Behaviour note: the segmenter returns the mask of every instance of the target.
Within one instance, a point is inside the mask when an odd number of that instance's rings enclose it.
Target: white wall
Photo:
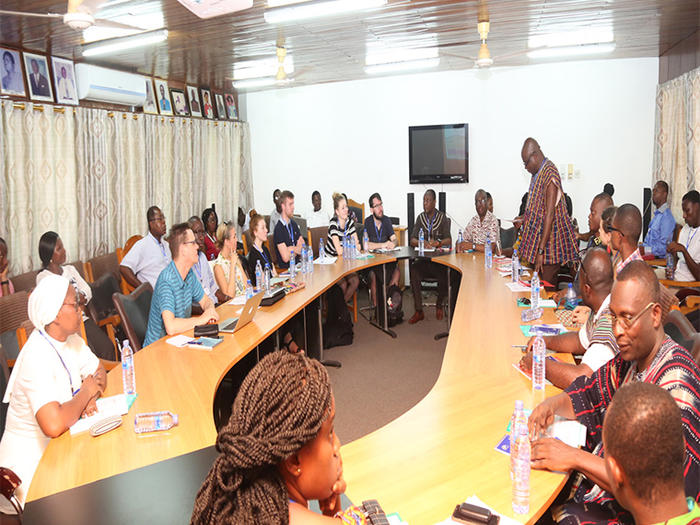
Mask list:
[[[273,188],[291,189],[296,194],[296,212],[304,214],[311,209],[310,194],[315,188],[321,192],[325,209],[332,213],[331,192],[340,190],[356,200],[365,201],[374,190],[381,193],[387,215],[399,216],[406,225],[406,192],[416,192],[417,211],[421,211],[424,186],[408,184],[408,126],[468,122],[470,149],[470,183],[435,186],[435,190],[447,191],[447,212],[463,225],[474,214],[473,195],[480,186],[492,193],[495,203],[494,211],[499,218],[513,218],[530,180],[520,158],[521,145],[528,135],[537,138],[544,153],[563,170],[570,162],[579,175],[564,181],[564,190],[572,196],[575,216],[585,231],[591,197],[601,191],[605,181],[615,184],[615,203],[632,202],[642,207],[642,188],[651,183],[655,101],[658,67],[658,58],[562,62],[513,68],[493,68],[489,71],[467,70],[381,78],[245,94],[241,103],[251,127],[252,162],[256,209],[265,214],[272,208],[271,195]]]

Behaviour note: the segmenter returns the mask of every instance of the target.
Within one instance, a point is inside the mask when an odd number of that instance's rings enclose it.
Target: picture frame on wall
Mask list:
[[[223,95],[219,93],[215,93],[215,97],[217,112],[217,118],[220,120],[226,120],[227,118],[226,110]]]
[[[236,105],[235,104],[235,100],[232,94],[226,93],[224,98],[227,112],[228,119],[233,120],[238,120]]]
[[[57,104],[78,105],[78,97],[75,79],[74,65],[72,61],[58,57],[51,57],[55,91]]]
[[[146,88],[146,97],[143,108],[143,112],[147,114],[158,114],[158,105],[156,101],[154,88],[152,79],[148,77],[144,77],[145,84]]]
[[[157,104],[161,115],[167,115],[169,116],[173,115],[172,104],[170,98],[169,90],[167,82],[163,80],[159,79],[154,79],[156,99],[157,99]]]
[[[29,91],[29,97],[33,100],[54,102],[53,93],[51,84],[49,80],[49,70],[47,56],[24,52],[23,55],[27,84]]]
[[[202,99],[202,112],[203,116],[209,119],[215,119],[214,110],[213,106],[214,102],[210,91],[205,89],[201,89]]]
[[[180,116],[189,116],[189,109],[187,105],[186,97],[184,91],[180,89],[170,88],[171,97],[173,105],[175,115]]]
[[[201,101],[200,103],[198,88],[193,86],[186,86],[188,98],[190,111],[192,116],[200,117],[202,116]]]
[[[4,95],[9,95],[26,97],[26,93],[22,68],[21,56],[19,51],[7,48],[0,47],[0,55],[2,55],[2,66],[0,70],[0,93]]]

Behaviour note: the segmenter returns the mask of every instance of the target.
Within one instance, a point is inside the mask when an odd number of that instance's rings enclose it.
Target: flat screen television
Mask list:
[[[469,168],[468,155],[468,124],[444,125],[414,126],[409,127],[409,175],[411,184],[439,183],[468,183]]]

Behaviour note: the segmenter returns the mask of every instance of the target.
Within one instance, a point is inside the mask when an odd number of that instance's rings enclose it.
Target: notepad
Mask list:
[[[323,265],[331,265],[335,263],[338,257],[326,256],[324,258],[320,258],[320,257],[314,260],[314,264]]]
[[[100,398],[96,402],[97,408],[97,412],[91,416],[80,419],[70,427],[70,431],[71,435],[77,434],[88,430],[92,425],[109,417],[123,415],[127,413],[130,407],[136,399],[136,395],[130,395],[121,394]]]
[[[563,324],[540,324],[536,325],[520,325],[521,331],[525,337],[529,337],[537,335],[548,336],[553,335],[557,335],[568,332],[567,331]]]
[[[529,292],[531,287],[527,287],[518,282],[514,283],[513,282],[509,282],[504,284],[513,292]]]

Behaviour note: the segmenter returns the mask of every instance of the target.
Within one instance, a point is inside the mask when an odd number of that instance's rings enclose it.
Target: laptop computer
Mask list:
[[[262,300],[264,294],[262,291],[255,294],[250,298],[246,300],[240,315],[238,318],[229,318],[220,323],[219,328],[219,333],[235,333],[250,322],[253,318]]]

